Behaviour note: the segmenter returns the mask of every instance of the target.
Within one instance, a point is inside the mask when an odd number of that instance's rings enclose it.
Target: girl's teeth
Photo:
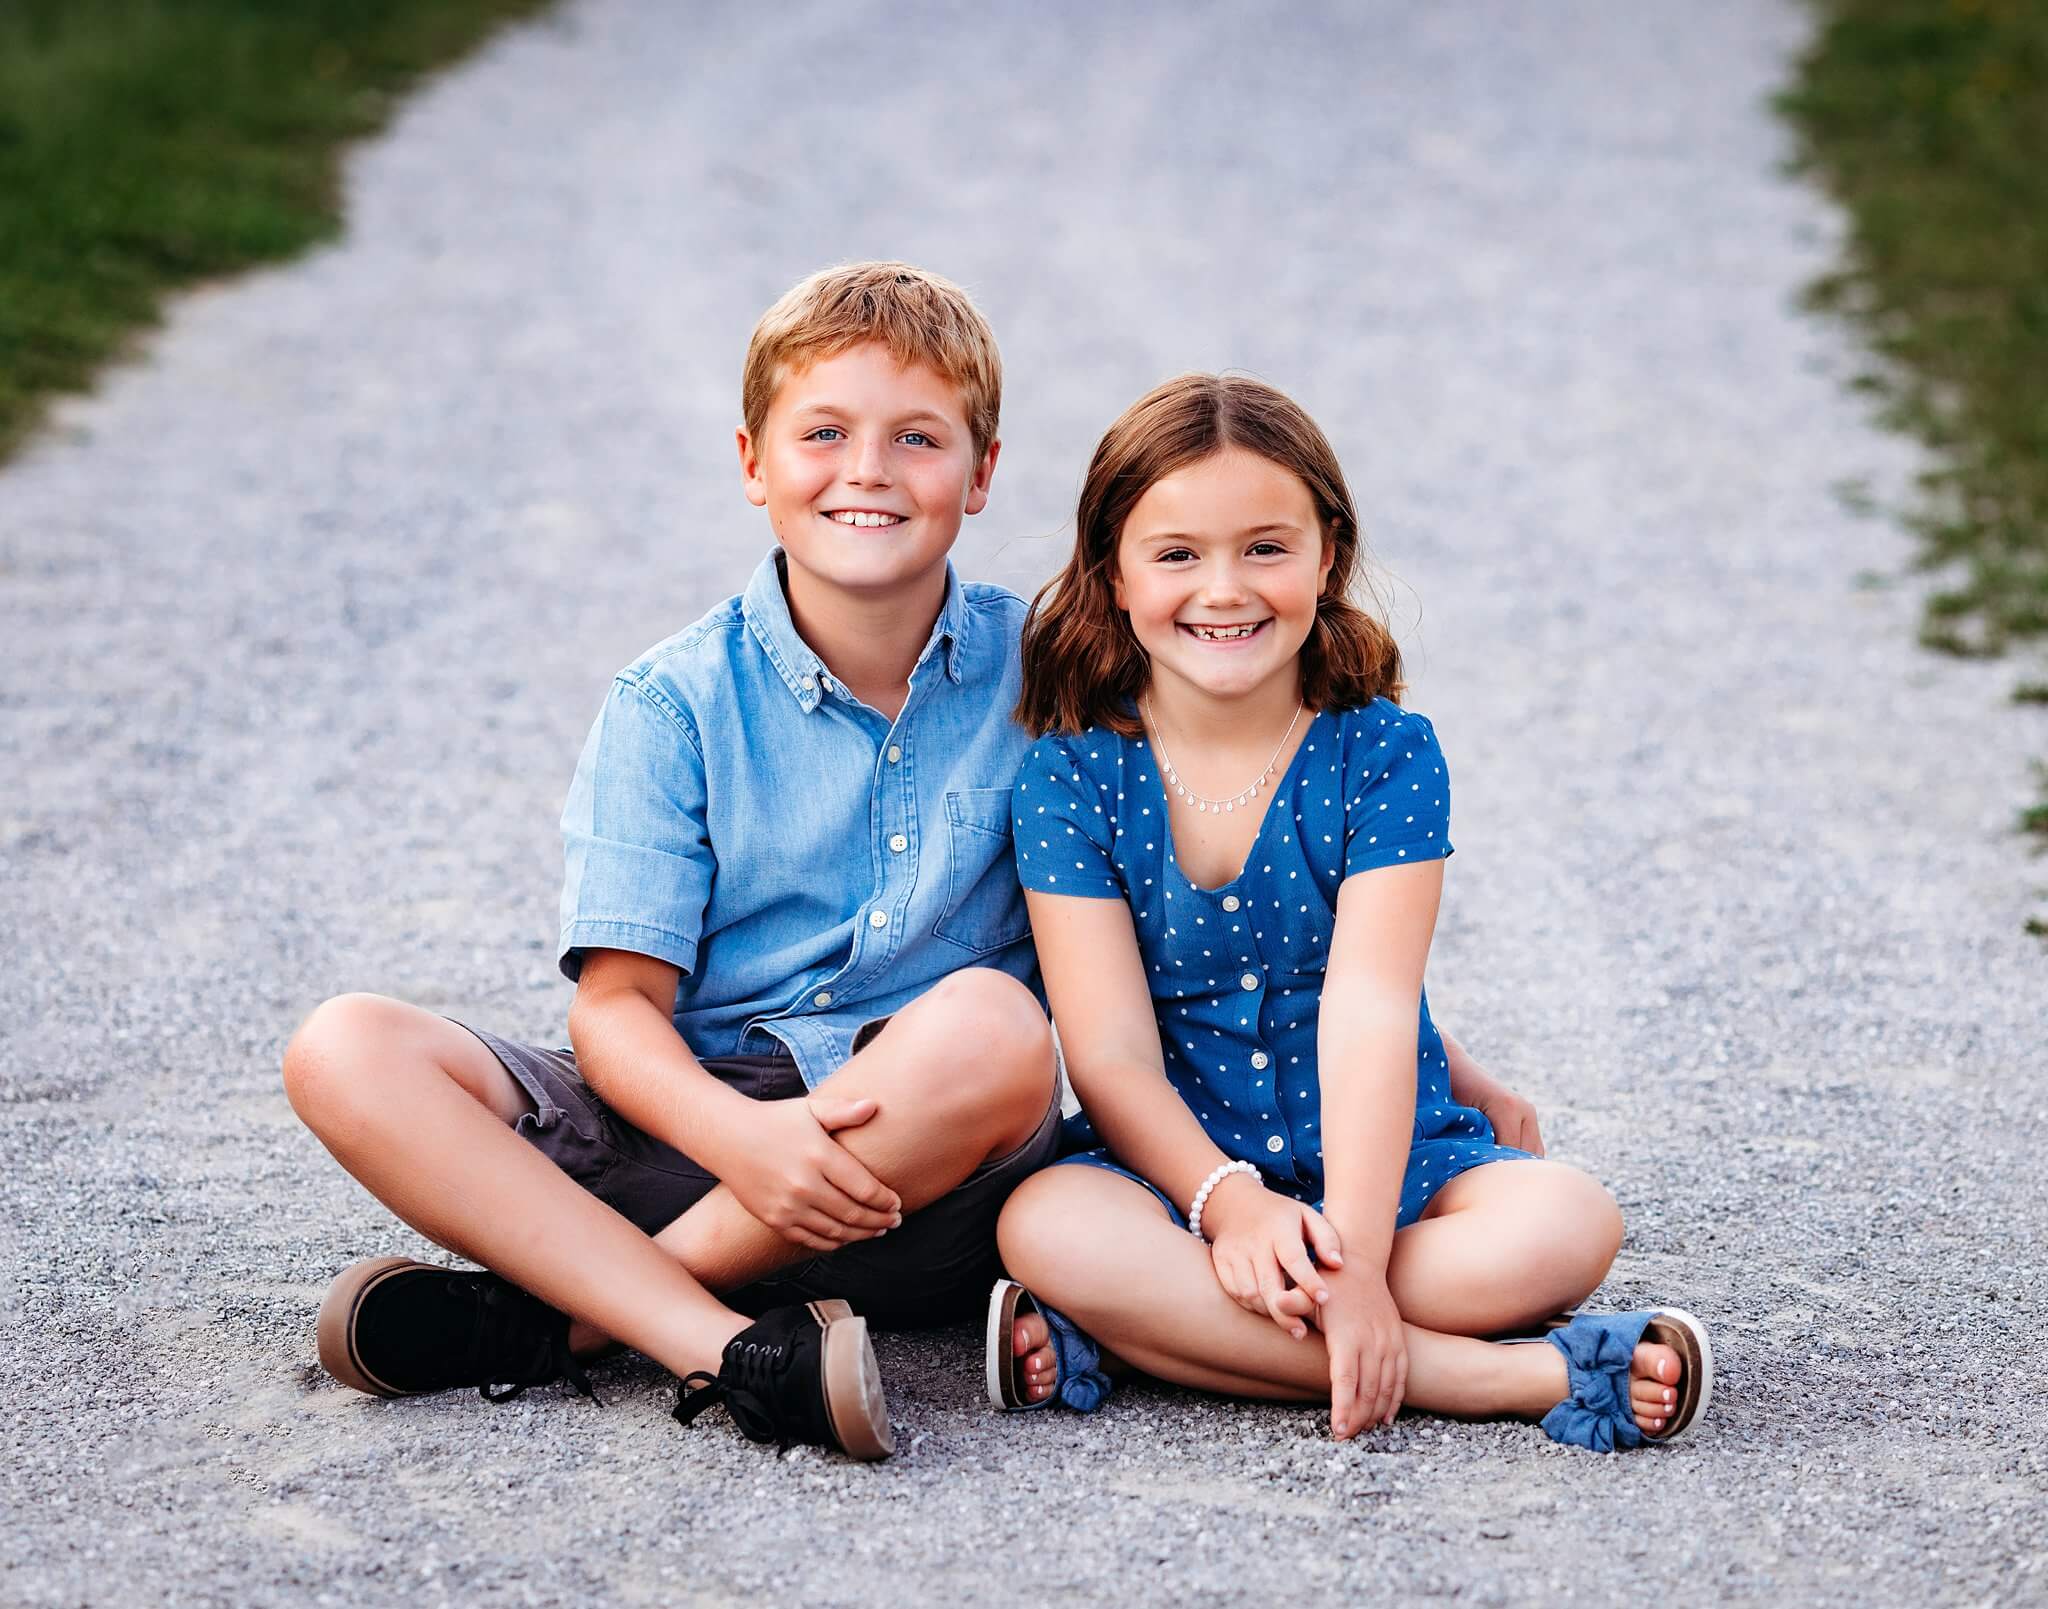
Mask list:
[[[1235,640],[1249,635],[1256,630],[1256,626],[1220,629],[1196,626],[1192,628],[1198,636],[1208,640]]]

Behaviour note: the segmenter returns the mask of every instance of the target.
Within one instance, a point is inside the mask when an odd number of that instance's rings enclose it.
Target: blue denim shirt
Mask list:
[[[745,591],[654,648],[615,678],[582,753],[563,815],[566,867],[559,952],[562,971],[574,980],[587,949],[618,949],[660,958],[681,969],[673,1021],[699,1057],[789,1049],[811,1088],[848,1059],[859,1026],[898,1010],[960,967],[990,965],[1037,987],[1036,961],[1013,859],[1009,786],[1030,741],[1011,717],[1019,692],[1022,600],[997,586],[960,583],[949,566],[945,602],[894,722],[851,696],[795,631],[782,585],[779,550],[763,560]]]

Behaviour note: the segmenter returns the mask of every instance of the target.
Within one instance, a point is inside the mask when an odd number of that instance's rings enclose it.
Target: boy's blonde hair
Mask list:
[[[748,434],[758,439],[774,396],[788,373],[870,341],[882,343],[899,363],[927,365],[960,388],[977,461],[998,435],[1001,392],[1001,360],[992,330],[964,290],[941,277],[899,261],[853,263],[819,271],[793,287],[762,315],[751,337],[743,371],[743,415]]]

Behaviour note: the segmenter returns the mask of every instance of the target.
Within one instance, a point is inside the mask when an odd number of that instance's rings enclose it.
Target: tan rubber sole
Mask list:
[[[387,1398],[412,1394],[386,1384],[367,1369],[358,1355],[354,1340],[355,1318],[365,1297],[382,1281],[398,1271],[427,1266],[412,1259],[394,1256],[359,1261],[337,1276],[323,1300],[317,1322],[317,1348],[320,1365],[339,1383],[364,1393]]]
[[[877,1363],[872,1348],[866,1319],[852,1314],[849,1303],[834,1300],[809,1304],[821,1327],[821,1370],[826,1412],[836,1442],[851,1457],[870,1461],[888,1457],[894,1450],[894,1437]]]

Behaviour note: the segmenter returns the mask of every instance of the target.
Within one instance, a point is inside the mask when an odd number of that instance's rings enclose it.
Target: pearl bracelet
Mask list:
[[[1256,1176],[1259,1171],[1253,1163],[1237,1159],[1218,1166],[1205,1180],[1194,1197],[1188,1216],[1188,1230],[1198,1239],[1202,1239],[1201,1222],[1205,1206],[1215,1187],[1225,1178],[1234,1173],[1243,1173]]]

